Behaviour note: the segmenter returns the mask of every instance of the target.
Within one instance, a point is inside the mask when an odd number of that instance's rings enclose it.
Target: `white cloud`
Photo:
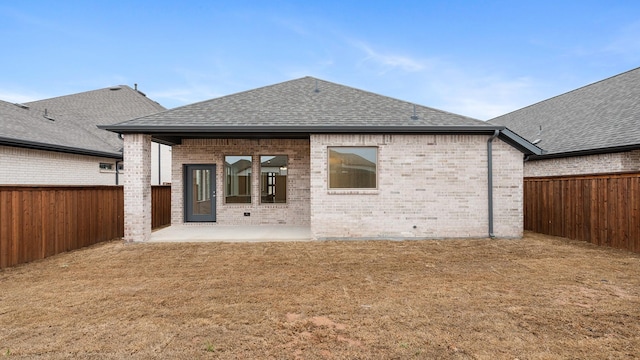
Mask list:
[[[205,86],[193,86],[189,87],[180,87],[163,90],[144,92],[148,97],[158,102],[168,108],[172,108],[197,102],[208,100],[222,96],[227,94],[221,94]]]
[[[13,103],[22,103],[34,101],[46,98],[49,97],[32,93],[30,94],[13,92],[4,89],[0,89],[0,100]]]
[[[481,76],[470,73],[458,71],[446,71],[445,77],[438,80],[437,85],[445,110],[483,120],[487,120],[505,114],[536,102],[540,97],[535,90],[537,85],[534,80],[528,77],[507,78],[503,75],[493,74]]]
[[[360,65],[371,62],[380,67],[383,74],[391,70],[398,69],[407,72],[418,72],[423,70],[429,66],[428,62],[410,57],[405,55],[388,53],[384,53],[374,50],[372,47],[365,43],[360,41],[353,41],[352,44],[357,48],[365,53],[366,57],[360,61]]]

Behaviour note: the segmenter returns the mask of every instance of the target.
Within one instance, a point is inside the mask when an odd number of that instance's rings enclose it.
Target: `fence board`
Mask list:
[[[76,249],[123,236],[124,232],[124,195],[122,186],[0,186],[0,269],[48,257],[59,253]],[[152,229],[170,224],[170,186],[152,186]]]
[[[168,225],[171,223],[171,186],[152,186],[152,228],[156,228]]]
[[[524,224],[526,230],[584,241],[603,246],[608,246],[640,253],[640,173],[623,173],[585,176],[539,177],[524,178]]]

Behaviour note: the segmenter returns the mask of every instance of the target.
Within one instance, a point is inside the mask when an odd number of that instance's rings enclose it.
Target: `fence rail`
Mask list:
[[[540,233],[580,240],[603,246],[625,249],[634,252],[640,252],[640,173],[628,173],[586,176],[542,177],[524,178],[524,229]]]
[[[123,188],[119,186],[0,186],[0,269],[40,259],[63,252],[76,249],[123,236],[124,232],[124,201]],[[153,186],[152,191],[152,227],[159,227],[170,223],[170,186]]]

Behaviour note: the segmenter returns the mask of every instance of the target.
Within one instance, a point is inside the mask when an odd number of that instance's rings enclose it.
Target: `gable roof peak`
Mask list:
[[[640,148],[640,128],[637,124],[640,120],[640,67],[639,67],[578,88],[489,120],[490,124],[507,126],[531,142],[539,139],[540,146],[547,151],[546,157],[573,156],[583,154],[614,152]]]
[[[556,95],[546,99],[541,100],[532,104],[526,106],[522,108],[518,109],[512,111],[496,117],[492,119],[488,120],[489,121],[507,116],[515,112],[517,112],[533,107],[538,106],[539,104],[554,100],[554,99],[568,95],[577,92],[581,91],[586,88],[588,88],[601,83],[605,83],[620,77],[624,77],[637,71],[640,74],[640,66],[621,73],[596,81],[587,84],[571,90]]]

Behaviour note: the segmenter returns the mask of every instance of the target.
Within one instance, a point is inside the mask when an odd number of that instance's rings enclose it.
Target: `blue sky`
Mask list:
[[[276,1],[25,1],[0,1],[0,33],[2,40],[0,63],[0,100],[23,102],[123,84],[133,87],[134,82],[151,98],[170,108],[305,76],[311,76],[440,109],[485,120],[640,66],[640,1],[450,1]]]

